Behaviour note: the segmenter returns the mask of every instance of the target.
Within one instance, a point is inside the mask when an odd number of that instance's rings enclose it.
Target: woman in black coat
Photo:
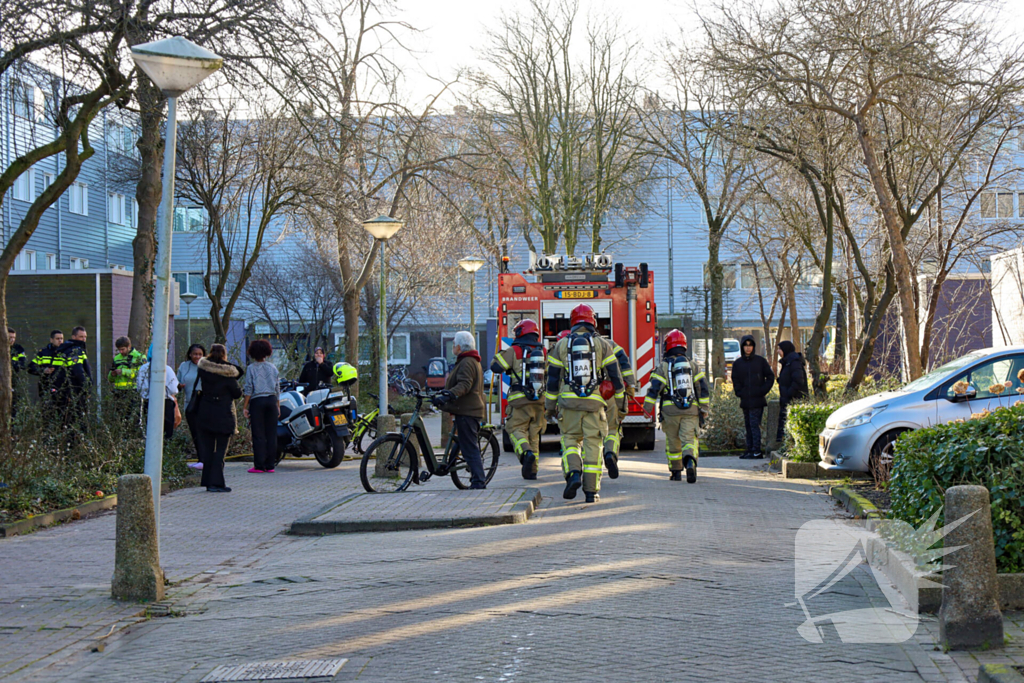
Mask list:
[[[778,377],[780,396],[780,412],[777,435],[777,440],[781,442],[784,437],[784,430],[788,406],[791,402],[808,396],[808,385],[804,358],[802,354],[797,352],[794,343],[787,340],[779,343],[778,352],[781,359],[781,365]]]
[[[761,422],[764,409],[767,405],[766,397],[774,384],[775,376],[770,365],[765,358],[756,354],[756,346],[753,336],[747,335],[740,338],[741,356],[734,361],[731,374],[734,393],[740,400],[740,406],[743,410],[746,435],[746,451],[740,458],[745,459],[759,459],[764,457],[761,451]]]
[[[322,384],[326,386],[330,386],[333,376],[333,367],[326,362],[325,352],[321,347],[317,347],[314,351],[314,358],[306,363],[302,368],[298,382],[307,386],[307,392],[316,390]]]
[[[203,465],[202,484],[211,492],[231,492],[224,479],[224,457],[230,437],[236,430],[234,402],[243,395],[237,380],[243,375],[243,370],[227,360],[225,347],[220,344],[213,344],[208,356],[199,361],[198,372],[202,393],[196,397],[198,401],[195,416],[197,426],[198,448]]]

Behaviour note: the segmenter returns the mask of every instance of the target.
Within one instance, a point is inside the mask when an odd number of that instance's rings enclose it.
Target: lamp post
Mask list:
[[[192,342],[191,333],[191,327],[190,306],[196,299],[198,295],[188,291],[182,294],[178,297],[186,304],[187,314],[187,340],[190,346]]]
[[[460,267],[471,275],[470,286],[470,331],[476,340],[475,315],[475,281],[476,277],[475,273],[485,264],[484,260],[474,256],[459,259],[458,263]]]
[[[163,391],[168,345],[168,325],[171,276],[170,265],[174,191],[177,98],[221,67],[223,62],[221,57],[181,37],[174,37],[135,46],[131,51],[134,62],[169,99],[164,147],[162,194],[157,223],[157,248],[155,267],[156,282],[153,307],[152,342],[153,353],[150,368],[151,399],[148,406],[144,473],[150,477],[153,490],[156,536],[159,545],[160,490],[162,475],[164,402],[151,393],[156,388]]]
[[[363,222],[364,229],[375,239],[379,241],[380,271],[379,296],[379,356],[378,417],[384,417],[388,415],[387,404],[387,331],[386,302],[386,260],[385,253],[387,241],[392,237],[404,226],[404,222],[388,216],[380,216]]]

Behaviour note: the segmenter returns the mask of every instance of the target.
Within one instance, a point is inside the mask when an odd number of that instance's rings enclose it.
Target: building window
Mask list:
[[[55,179],[55,173],[51,172],[43,172],[43,188],[44,190],[54,183]]]
[[[138,220],[138,216],[139,206],[137,200],[133,199],[132,202],[132,206],[131,227],[137,228],[139,223]]]
[[[410,335],[406,333],[394,333],[389,342],[389,363],[400,365],[409,365],[410,361]]]
[[[1011,218],[1014,214],[1013,208],[1014,196],[1012,192],[1004,192],[994,193],[990,192],[981,194],[980,202],[981,218]]]
[[[57,270],[58,268],[57,258],[55,254],[46,254],[46,266],[47,270]]]
[[[27,202],[34,202],[35,176],[35,169],[31,168],[22,174],[15,180],[13,187],[13,195],[14,199]]]
[[[113,224],[124,225],[124,209],[125,199],[124,195],[117,193],[110,193],[108,196],[108,221]]]
[[[205,217],[203,209],[199,207],[175,207],[173,229],[177,232],[203,232],[205,228]]]
[[[71,185],[69,199],[69,211],[76,214],[88,216],[88,185],[76,182]]]
[[[34,120],[35,116],[35,88],[30,84],[24,83],[17,81],[12,81],[14,113],[15,115],[25,119]]]
[[[202,296],[205,291],[203,281],[203,274],[194,272],[177,272],[172,274],[172,278],[179,284],[179,295],[189,292]]]
[[[83,270],[88,269],[88,259],[81,258],[75,257],[70,257],[70,265],[72,270]]]
[[[134,156],[136,151],[136,135],[134,129],[129,126],[117,123],[109,123],[107,131],[107,146],[108,150],[126,156]]]
[[[15,270],[20,271],[26,271],[35,270],[35,252],[30,250],[24,250],[18,254],[15,260]]]

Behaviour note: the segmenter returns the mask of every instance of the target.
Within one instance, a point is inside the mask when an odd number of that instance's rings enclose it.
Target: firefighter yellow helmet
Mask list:
[[[346,362],[338,362],[333,367],[333,373],[338,384],[348,384],[357,380],[358,376],[357,369],[353,366]]]

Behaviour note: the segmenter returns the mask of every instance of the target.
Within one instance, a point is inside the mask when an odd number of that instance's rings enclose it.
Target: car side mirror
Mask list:
[[[961,402],[975,399],[977,395],[977,390],[973,385],[968,385],[963,394],[953,394],[950,396],[947,392],[947,398],[952,402]]]

